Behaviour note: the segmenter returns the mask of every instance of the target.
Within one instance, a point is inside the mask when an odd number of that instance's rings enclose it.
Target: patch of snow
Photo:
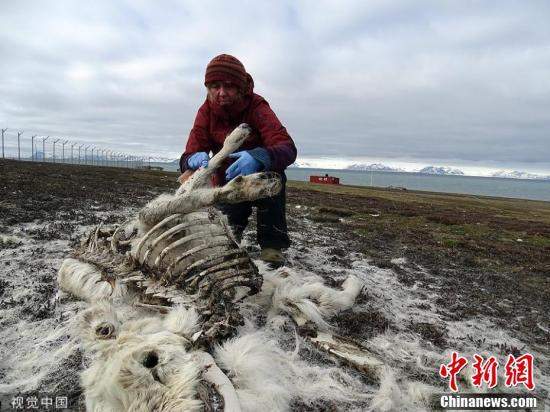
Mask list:
[[[443,175],[464,175],[463,171],[459,169],[445,166],[428,166],[419,170],[418,173],[428,174]]]
[[[545,175],[514,170],[499,170],[499,171],[492,173],[490,177],[508,178],[519,179],[542,180],[550,180],[550,175]]]
[[[538,391],[550,391],[550,361],[548,348],[527,344],[508,330],[496,326],[489,318],[479,318],[463,321],[450,320],[449,309],[438,304],[445,291],[431,283],[429,273],[421,268],[410,269],[405,258],[393,258],[391,262],[414,274],[418,280],[412,288],[400,281],[395,271],[374,266],[368,256],[358,253],[348,253],[351,264],[346,267],[335,262],[332,250],[337,246],[345,249],[345,244],[336,243],[335,232],[317,223],[304,219],[300,223],[309,229],[292,231],[293,246],[286,252],[293,271],[305,275],[328,274],[337,281],[354,275],[364,282],[367,299],[351,308],[353,312],[380,312],[391,324],[382,332],[358,341],[384,362],[379,384],[369,385],[362,383],[357,372],[336,363],[295,334],[286,317],[279,316],[271,319],[262,339],[283,345],[286,357],[304,349],[330,365],[328,369],[332,375],[347,379],[352,375],[358,378],[349,382],[371,400],[369,407],[381,410],[425,410],[429,394],[448,390],[444,381],[438,378],[437,372],[441,364],[449,362],[451,351],[456,351],[471,360],[474,353],[496,355],[501,344],[519,348],[536,356],[535,380]],[[8,283],[2,301],[15,303],[0,306],[0,376],[0,394],[11,394],[18,391],[56,392],[61,386],[77,388],[80,368],[79,347],[69,336],[72,318],[87,305],[46,287],[53,284],[57,270],[70,251],[70,240],[38,240],[26,235],[26,231],[43,230],[47,224],[34,222],[9,229],[13,235],[25,240],[24,244],[14,249],[0,250],[0,278]],[[327,388],[326,381],[310,379],[313,375],[320,379],[327,368],[297,358],[295,367],[304,369],[303,387],[295,389],[297,395],[310,399]],[[444,349],[423,338],[411,325],[425,322],[443,331],[446,342]],[[240,334],[252,334],[258,332],[253,325],[258,312],[252,304],[243,312],[245,323]],[[77,234],[85,234],[92,226],[76,227]],[[259,270],[263,273],[270,270],[258,261]],[[545,325],[537,325],[541,330],[549,332]],[[257,382],[269,379],[260,374]],[[48,313],[40,316],[42,305]],[[283,380],[280,387],[289,389]],[[106,213],[98,212],[98,216],[107,217]],[[464,372],[466,383],[470,372]],[[498,355],[502,365],[504,356]]]
[[[539,393],[550,393],[550,354],[547,348],[528,344],[517,337],[514,332],[498,327],[490,319],[479,317],[465,321],[453,321],[448,308],[437,304],[444,291],[434,285],[419,287],[417,282],[413,288],[400,282],[393,270],[380,268],[372,264],[369,258],[359,253],[349,254],[353,261],[350,269],[342,269],[339,273],[338,278],[355,275],[364,281],[369,301],[354,307],[354,312],[376,310],[392,321],[392,327],[385,332],[362,342],[371,352],[379,355],[390,370],[386,372],[400,377],[399,388],[401,395],[407,394],[407,385],[424,385],[431,379],[433,384],[439,386],[436,392],[448,391],[444,381],[436,376],[439,366],[450,361],[450,351],[456,351],[473,362],[473,354],[477,353],[486,356],[495,355],[503,366],[505,362],[505,355],[499,355],[502,345],[509,347],[514,346],[534,355],[538,366],[535,371],[535,379]],[[330,259],[329,247],[320,245],[330,245],[334,243],[330,231],[313,222],[308,221],[304,223],[316,227],[296,234],[298,240],[304,238],[306,233],[316,233],[315,243],[319,245],[310,247],[307,254],[301,255],[291,250],[292,265],[295,270],[313,268],[321,272],[329,272],[334,269],[334,263]],[[439,348],[420,336],[411,326],[414,323],[426,323],[445,331],[446,349]],[[431,275],[420,268],[415,272],[429,284]],[[518,390],[498,386],[501,392],[513,392]],[[390,392],[380,397],[387,400],[394,396]],[[385,390],[383,384],[374,395],[375,397]],[[395,264],[405,264],[406,260],[394,259]],[[471,373],[469,368],[464,374],[467,382]],[[420,381],[415,380],[414,375],[425,377]],[[475,388],[476,392],[487,391],[483,388]],[[504,383],[504,376],[499,376],[500,383]],[[402,401],[394,400],[393,406]]]
[[[399,257],[401,258],[395,258],[391,259],[390,263],[397,265],[404,265],[408,263],[408,262],[407,258],[403,257]]]
[[[367,164],[355,163],[346,167],[346,170],[367,171],[371,171],[394,172],[405,172],[405,169],[397,168],[385,165],[386,164],[377,163]]]

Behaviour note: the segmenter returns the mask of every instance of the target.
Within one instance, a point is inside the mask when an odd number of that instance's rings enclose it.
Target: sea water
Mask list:
[[[295,168],[289,168],[286,172],[288,180],[309,181],[309,176],[314,175],[324,176],[326,174],[340,178],[340,183],[347,185],[382,187],[401,187],[410,190],[478,195],[538,200],[550,201],[550,180],[535,180],[503,178],[443,175],[434,175],[415,173],[355,171],[346,170]]]
[[[410,190],[490,196],[550,201],[550,180],[536,180],[505,178],[443,175],[435,175],[415,173],[368,171],[360,171],[302,168],[287,168],[286,173],[289,180],[304,181],[309,181],[309,176],[314,175],[324,176],[326,174],[340,178],[340,183],[346,185],[369,186],[386,188],[390,186],[397,187],[402,187]],[[160,166],[165,170],[177,171],[177,164],[155,163],[151,165]]]

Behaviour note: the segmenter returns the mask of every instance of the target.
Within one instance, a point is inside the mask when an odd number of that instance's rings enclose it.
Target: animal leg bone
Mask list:
[[[192,357],[196,363],[200,365],[203,372],[202,377],[205,380],[213,384],[223,398],[224,404],[223,410],[229,412],[240,412],[241,408],[240,401],[233,385],[229,379],[216,364],[212,356],[205,352],[193,352]]]
[[[247,124],[243,123],[233,130],[226,138],[220,151],[211,158],[207,168],[200,168],[194,172],[192,176],[185,181],[176,192],[176,195],[180,195],[186,192],[190,192],[199,188],[208,186],[208,182],[211,177],[229,155],[238,149],[250,135],[251,129]]]
[[[384,365],[380,359],[366,348],[349,339],[344,338],[340,336],[320,332],[315,337],[307,336],[306,339],[313,343],[318,348],[334,356],[360,371],[365,373],[374,378],[378,378],[378,375]]]

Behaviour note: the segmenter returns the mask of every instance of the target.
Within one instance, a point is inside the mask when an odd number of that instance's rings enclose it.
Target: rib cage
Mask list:
[[[190,294],[199,293],[200,299],[208,298],[211,293],[219,294],[238,286],[247,287],[252,295],[261,288],[261,277],[246,251],[239,248],[223,215],[215,208],[184,214],[176,214],[169,216],[149,230],[139,241],[131,254],[136,263],[163,285],[175,285]]]
[[[138,301],[143,304],[166,308],[175,304],[191,304],[197,308],[203,320],[203,338],[209,342],[232,335],[235,328],[242,320],[236,308],[235,300],[257,293],[261,289],[262,278],[246,251],[239,247],[223,214],[214,207],[186,214],[173,214],[164,219],[141,236],[131,230],[133,222],[110,228],[98,226],[83,243],[77,256],[80,260],[95,265],[103,275],[103,280],[116,282],[123,285],[137,296]],[[109,279],[109,268],[113,267],[113,262],[117,262],[113,279]],[[236,296],[237,287],[244,292]],[[132,232],[127,238],[123,235],[128,231]],[[119,256],[127,256],[123,261]]]

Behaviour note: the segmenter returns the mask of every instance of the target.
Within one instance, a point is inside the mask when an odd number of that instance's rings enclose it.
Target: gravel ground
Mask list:
[[[466,253],[459,245],[451,256],[428,235],[424,237],[407,226],[369,224],[379,216],[394,213],[436,216],[439,224],[449,218],[448,208],[432,203],[429,211],[416,206],[419,202],[387,200],[380,195],[341,193],[337,195],[291,183],[288,198],[288,216],[292,247],[287,251],[288,265],[293,270],[319,274],[330,285],[337,285],[350,274],[361,277],[367,286],[354,308],[330,320],[338,334],[356,339],[384,362],[395,386],[405,393],[410,382],[421,383],[434,392],[444,392],[447,384],[437,374],[440,364],[449,362],[451,350],[471,359],[474,353],[497,356],[502,365],[506,355],[530,352],[535,356],[535,395],[546,400],[550,389],[550,330],[547,262],[534,252],[516,264],[506,261],[500,265],[467,264]],[[69,397],[74,405],[82,405],[77,373],[82,367],[82,355],[61,326],[85,306],[58,292],[55,280],[58,267],[79,238],[99,222],[120,222],[157,194],[171,191],[176,187],[175,174],[160,172],[0,161],[0,355],[0,393],[6,399],[20,392],[60,393]],[[304,344],[299,355],[318,363],[338,364],[331,358]],[[376,396],[378,385],[372,377],[360,374],[340,364],[360,381]],[[244,239],[253,257],[258,253],[254,240],[254,225],[252,220]],[[308,405],[307,410],[326,410],[343,409],[337,405]],[[532,235],[547,239],[544,223],[538,223],[543,232]],[[509,250],[496,252],[495,261],[502,254],[514,254]],[[293,409],[305,411],[306,407],[297,402]]]

